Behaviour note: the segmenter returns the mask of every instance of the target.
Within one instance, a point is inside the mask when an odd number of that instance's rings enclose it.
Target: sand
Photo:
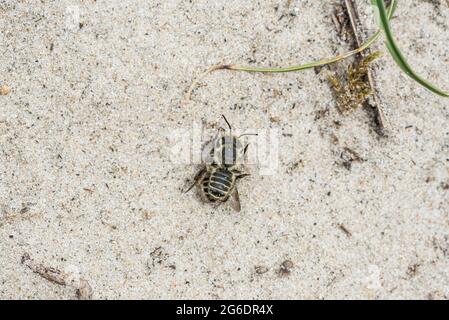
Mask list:
[[[343,52],[348,46],[338,37],[331,16],[334,7],[331,1],[236,0],[194,1],[45,1],[33,2],[10,0],[0,2],[0,86],[8,86],[9,93],[0,97],[0,299],[75,299],[75,286],[84,278],[91,285],[94,299],[243,299],[449,299],[449,100],[434,95],[405,76],[386,53],[376,64],[376,82],[388,122],[386,138],[375,133],[372,118],[364,108],[345,115],[339,113],[325,73],[305,72],[271,75],[218,71],[207,76],[193,92],[190,102],[183,101],[188,86],[209,66],[221,63],[264,65],[287,65],[301,63]],[[235,213],[227,203],[217,207],[203,202],[194,193],[182,194],[200,166],[188,159],[192,151],[182,138],[204,127],[209,138],[224,124],[220,114],[225,114],[236,131],[272,133],[273,141],[263,144],[274,158],[247,166],[252,175],[238,183],[243,211]],[[425,77],[449,91],[449,8],[444,1],[402,1],[392,24],[408,62]],[[24,253],[45,266],[56,268],[69,276],[73,285],[58,285],[34,273],[20,261]],[[367,32],[376,29],[368,1],[357,0]],[[387,51],[380,41],[375,48]],[[346,147],[358,153],[359,161]]]

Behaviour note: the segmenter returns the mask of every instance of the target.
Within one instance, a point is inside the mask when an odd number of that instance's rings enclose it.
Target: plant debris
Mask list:
[[[270,270],[267,267],[263,266],[256,266],[255,269],[256,275],[257,273],[259,275],[264,274]]]
[[[338,34],[343,41],[347,41],[348,39],[349,18],[345,11],[345,9],[342,5],[338,4],[337,4],[334,11],[331,16],[336,28]]]
[[[359,162],[363,160],[359,154],[355,151],[351,149],[348,147],[344,147],[342,153],[341,151],[340,157],[342,160],[342,164],[347,170],[351,170],[353,162]]]
[[[347,74],[343,81],[337,78],[337,76],[333,75],[328,76],[328,79],[332,85],[336,95],[336,105],[339,111],[343,113],[354,110],[361,107],[374,92],[367,78],[369,65],[375,60],[381,56],[382,52],[375,52],[362,59],[360,62],[348,66]]]
[[[417,264],[413,264],[409,266],[406,273],[407,273],[407,277],[410,278],[414,277],[417,273],[418,269],[420,266],[420,264],[416,263]]]
[[[164,248],[159,246],[154,249],[149,255],[150,256],[148,260],[146,261],[146,265],[149,275],[153,272],[155,268],[162,269],[168,269],[172,271],[176,271],[176,264],[169,260],[169,255],[165,250]]]
[[[278,269],[278,273],[281,277],[285,277],[288,276],[291,272],[291,270],[294,266],[293,262],[290,260],[285,260],[281,265],[279,271]]]
[[[342,224],[339,224],[338,226],[340,230],[344,232],[347,235],[345,236],[351,237],[352,235],[352,233],[348,230],[346,226]]]
[[[76,295],[79,300],[92,300],[92,289],[88,282],[84,279],[79,279],[79,281],[70,281],[70,276],[69,274],[52,267],[48,267],[36,262],[32,259],[28,253],[25,253],[22,257],[21,262],[35,273],[36,273],[45,279],[53,283],[64,286],[73,286],[76,290]]]
[[[191,99],[192,94],[194,90],[198,85],[201,80],[210,73],[211,73],[217,70],[229,69],[230,67],[229,65],[221,64],[217,65],[215,65],[209,68],[198,77],[191,85],[187,91],[185,97],[185,102],[189,102]]]
[[[354,48],[360,47],[365,37],[365,33],[362,27],[363,26],[357,6],[354,0],[341,0],[342,4],[336,4],[335,10],[332,17],[338,34],[340,38]],[[372,110],[375,131],[381,136],[385,136],[385,129],[386,121],[382,103],[380,98],[376,93],[375,74],[373,70],[369,68],[367,68],[365,77],[363,77],[365,82],[369,85],[371,92],[363,101],[368,111]],[[365,57],[370,56],[371,49],[367,48],[366,50],[355,56],[355,61],[359,61]],[[390,1],[387,1],[386,5],[390,6]]]
[[[4,224],[9,224],[19,219],[24,220],[30,220],[38,217],[42,215],[42,213],[31,209],[34,205],[35,207],[35,203],[22,203],[22,206],[19,208],[12,208],[4,204],[0,203],[0,227]]]
[[[9,94],[10,92],[10,88],[8,86],[4,85],[0,87],[0,95],[5,96]]]

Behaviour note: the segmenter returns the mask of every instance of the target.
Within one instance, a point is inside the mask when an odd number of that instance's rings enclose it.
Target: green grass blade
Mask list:
[[[325,65],[337,62],[345,59],[351,56],[359,53],[365,50],[378,40],[381,34],[381,29],[374,34],[364,43],[358,48],[350,51],[344,54],[321,60],[305,64],[295,66],[276,68],[258,67],[244,66],[232,65],[226,66],[226,69],[238,71],[255,72],[276,73],[291,72],[304,70]],[[394,13],[397,6],[397,0],[392,0],[390,5],[388,9],[388,19],[391,19]]]
[[[438,88],[434,85],[420,77],[410,66],[407,62],[405,58],[396,44],[391,29],[389,25],[389,19],[387,11],[385,5],[384,0],[370,0],[374,7],[377,21],[380,27],[384,32],[386,39],[386,44],[389,51],[395,61],[400,68],[409,76],[414,80],[431,91],[441,96],[445,97],[449,97],[449,94]]]

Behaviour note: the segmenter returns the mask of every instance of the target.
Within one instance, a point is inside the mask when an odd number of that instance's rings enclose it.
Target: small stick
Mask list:
[[[78,287],[73,285],[68,281],[69,274],[63,272],[57,269],[45,266],[36,262],[32,259],[28,253],[26,253],[22,256],[21,263],[23,264],[35,273],[36,273],[45,279],[56,284],[64,286],[70,285],[76,289],[76,295],[79,300],[92,300],[92,289],[88,282],[84,279],[80,279]]]
[[[352,234],[343,224],[339,224],[338,226],[340,229],[341,230],[347,235],[345,236],[351,237],[352,235]]]
[[[370,103],[370,106],[374,109],[376,116],[377,123],[379,128],[378,133],[383,136],[385,133],[385,117],[380,99],[376,92],[375,88],[375,84],[374,77],[372,70],[368,67],[367,74],[368,82],[373,93],[373,103]],[[348,15],[351,25],[357,47],[360,47],[361,43],[361,36],[360,32],[358,28],[359,23],[359,19],[354,1],[355,0],[344,0]],[[360,55],[363,57],[370,53],[369,47],[365,52],[360,52]]]
[[[51,282],[61,285],[66,285],[66,281],[67,275],[59,270],[50,267],[46,267],[42,265],[37,263],[31,259],[28,253],[25,253],[22,257],[21,262],[34,272],[38,274],[45,279]]]

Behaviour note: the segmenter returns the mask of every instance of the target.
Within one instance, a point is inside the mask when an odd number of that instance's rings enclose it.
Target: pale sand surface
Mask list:
[[[374,132],[370,116],[363,108],[345,116],[338,113],[325,73],[305,72],[274,75],[216,72],[203,79],[188,103],[183,103],[184,93],[197,75],[217,63],[297,64],[343,52],[347,45],[338,38],[330,15],[334,2],[292,0],[289,7],[284,0],[144,1],[28,1],[0,0],[0,84],[11,88],[10,94],[0,97],[0,299],[73,299],[75,290],[49,282],[21,264],[22,254],[27,253],[35,260],[88,280],[95,299],[154,298],[290,298],[388,298],[449,299],[449,101],[431,94],[401,73],[387,53],[377,64],[377,82],[388,122],[388,137],[382,139]],[[216,208],[202,202],[192,194],[180,193],[199,166],[172,162],[173,133],[203,121],[211,131],[223,124],[220,115],[225,113],[236,129],[278,129],[279,165],[276,175],[264,175],[253,166],[252,176],[239,183],[243,211],[235,214],[227,204]],[[393,26],[405,55],[422,75],[449,90],[449,7],[445,1],[401,1]],[[355,150],[364,161],[353,162],[350,171],[341,164],[344,146]],[[358,1],[367,30],[376,30],[367,1]],[[293,265],[289,273],[279,273],[281,264],[288,259]],[[327,116],[317,118],[317,112],[328,108]],[[380,42],[377,48],[387,51]]]

